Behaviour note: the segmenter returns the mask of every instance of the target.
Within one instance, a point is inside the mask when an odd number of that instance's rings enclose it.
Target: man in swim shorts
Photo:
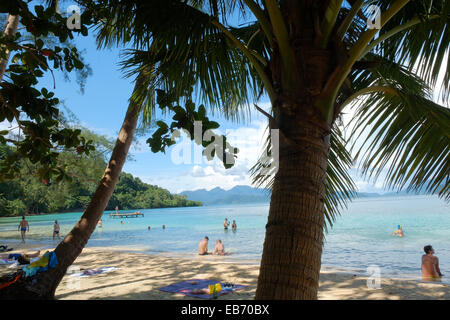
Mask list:
[[[198,250],[198,254],[201,255],[207,255],[208,253],[208,243],[209,239],[206,235],[205,238],[199,243]]]
[[[25,234],[27,230],[29,233],[29,226],[28,222],[25,218],[25,216],[23,216],[18,228],[19,231],[21,231],[22,242],[25,243]]]
[[[227,218],[225,218],[224,223],[224,229],[227,230],[229,225],[230,225],[230,223]]]
[[[434,255],[434,250],[431,245],[428,245],[424,247],[425,254],[422,257],[422,277],[424,281],[440,281],[442,276],[443,276],[440,271],[439,266],[439,262],[438,258]]]
[[[60,227],[57,220],[56,219],[54,225],[53,238],[54,241],[56,235],[57,236],[59,240],[60,238],[60,234],[59,236],[60,228]]]
[[[30,262],[30,258],[39,257],[40,253],[39,249],[37,252],[29,254],[11,253],[13,254],[0,254],[0,259],[15,260],[16,260],[20,263],[18,264],[29,264]]]

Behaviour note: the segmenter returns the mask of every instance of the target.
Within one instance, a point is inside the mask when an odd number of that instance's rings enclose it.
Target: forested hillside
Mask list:
[[[0,216],[20,215],[26,213],[30,214],[72,211],[82,211],[87,205],[93,194],[106,166],[106,156],[111,150],[113,144],[105,137],[96,134],[82,127],[82,134],[87,139],[92,140],[96,149],[91,151],[88,156],[81,156],[74,152],[62,151],[58,168],[64,168],[64,177],[59,181],[55,179],[47,180],[38,178],[36,174],[36,167],[29,161],[22,160],[18,163],[21,174],[13,179],[0,183]],[[113,210],[117,204],[120,209],[134,209],[187,206],[199,206],[202,202],[186,200],[186,196],[174,195],[165,189],[144,183],[138,178],[126,173],[122,172],[120,179],[106,209]],[[9,151],[8,146],[0,144],[0,159]]]

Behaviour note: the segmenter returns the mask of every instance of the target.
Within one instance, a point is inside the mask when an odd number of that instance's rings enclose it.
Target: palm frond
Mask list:
[[[444,76],[440,90],[440,98],[444,101],[448,101],[450,94],[450,65],[449,61],[450,33],[450,1],[446,0],[429,1],[419,0],[414,1],[410,1],[398,14],[392,18],[380,32],[379,37],[381,37],[394,29],[407,24],[414,19],[421,22],[415,24],[408,28],[391,36],[377,45],[372,51],[379,54],[388,60],[396,62],[404,66],[409,70],[414,72],[432,87],[436,87],[440,71],[443,70]],[[389,1],[376,1],[376,4],[380,6],[381,10],[385,10],[389,4]]]
[[[361,138],[354,141],[363,141],[356,157],[361,159],[361,166],[363,174],[369,178],[378,179],[381,174],[385,173],[385,187],[399,190],[406,187],[408,191],[421,191],[425,189],[428,193],[435,194],[450,199],[450,110],[437,104],[423,96],[419,95],[404,88],[400,88],[388,85],[388,91],[372,93],[366,101],[358,106],[355,115],[355,127],[353,135]],[[362,139],[362,131],[367,135]]]
[[[341,131],[337,125],[334,125],[331,131],[330,140],[330,147],[326,177],[327,184],[326,186],[325,209],[325,217],[327,221],[325,228],[332,227],[333,223],[342,210],[347,207],[347,203],[356,195],[356,187],[348,171],[353,166],[353,160],[350,154],[346,148],[346,144]],[[271,154],[270,136],[269,134],[264,146],[264,152],[255,165],[249,170],[253,179],[253,184],[258,187],[263,187],[270,190],[274,182],[276,170],[271,161],[271,158],[266,156]]]
[[[205,3],[199,1],[195,3],[197,7],[191,6],[185,2],[156,0],[150,2],[122,1],[109,0],[111,6],[102,27],[98,31],[98,41],[101,46],[107,46],[119,43],[129,43],[135,48],[126,51],[125,58],[121,65],[129,76],[139,73],[141,67],[148,63],[156,63],[152,75],[153,85],[148,87],[149,91],[159,88],[172,91],[181,98],[187,89],[194,85],[196,97],[204,104],[234,120],[240,120],[249,116],[249,102],[256,99],[262,87],[260,79],[241,51],[237,49],[223,33],[210,22],[214,17],[198,9]],[[252,25],[239,28],[232,28],[231,32],[241,39],[246,39],[258,26]],[[147,99],[147,110],[145,119],[150,120],[150,116],[155,106],[155,99]],[[264,50],[264,45],[253,36],[252,50]],[[152,50],[148,49],[151,43]]]

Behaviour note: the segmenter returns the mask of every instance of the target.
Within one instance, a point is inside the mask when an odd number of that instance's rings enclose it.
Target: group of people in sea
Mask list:
[[[228,218],[225,218],[223,225],[224,225],[224,229],[225,231],[229,229],[228,228],[230,224],[230,221],[229,223]],[[233,220],[232,226],[232,230],[235,231],[237,230],[237,225],[235,220]]]
[[[425,253],[422,257],[422,278],[427,281],[439,281],[443,276],[440,270],[438,257],[434,255],[435,251],[431,245],[428,245],[423,248]],[[225,252],[224,244],[221,239],[217,240],[213,253],[208,253],[208,245],[209,239],[206,235],[203,240],[200,241],[198,248],[198,254],[201,255],[215,254],[220,255],[224,255],[231,254]],[[20,263],[29,261],[29,258],[39,256],[39,251],[31,254],[20,254],[16,253],[12,254],[1,254],[0,259],[9,259],[18,260]],[[24,215],[19,223],[18,230],[21,232],[22,242],[25,243],[26,232],[29,232],[30,228],[29,224]],[[53,226],[53,239],[57,238],[60,239],[60,227],[58,222],[56,219]],[[393,236],[404,237],[404,232],[400,225],[398,225],[396,230],[392,233]],[[226,217],[223,224],[224,230],[228,230],[230,223]],[[232,230],[236,232],[237,226],[236,222],[234,219],[232,225]],[[97,226],[102,227],[102,220],[100,219]],[[162,229],[167,228],[163,224]],[[150,230],[151,226],[148,226],[148,230]]]
[[[26,216],[22,216],[22,219],[19,224],[18,229],[21,233],[22,243],[25,243],[26,233],[30,231],[30,227],[28,222],[25,217]],[[60,228],[59,224],[57,220],[55,220],[53,227],[53,236],[52,234],[53,240],[57,237],[59,240],[60,238]]]

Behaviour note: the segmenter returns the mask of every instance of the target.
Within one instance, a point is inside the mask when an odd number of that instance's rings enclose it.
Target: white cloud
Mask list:
[[[223,163],[220,159],[216,158],[209,162],[206,157],[201,155],[202,148],[196,145],[183,133],[175,146],[169,149],[168,154],[170,154],[172,165],[183,164],[191,165],[190,169],[177,176],[141,177],[144,182],[158,185],[176,193],[187,190],[194,190],[204,188],[209,190],[218,187],[225,189],[230,189],[237,185],[251,185],[251,178],[248,170],[255,164],[261,154],[265,139],[265,130],[268,123],[262,120],[257,120],[249,126],[245,126],[235,129],[229,129],[224,132],[215,131],[219,134],[225,134],[229,143],[234,147],[238,147],[239,151],[235,160],[235,165],[229,169],[225,169]]]

